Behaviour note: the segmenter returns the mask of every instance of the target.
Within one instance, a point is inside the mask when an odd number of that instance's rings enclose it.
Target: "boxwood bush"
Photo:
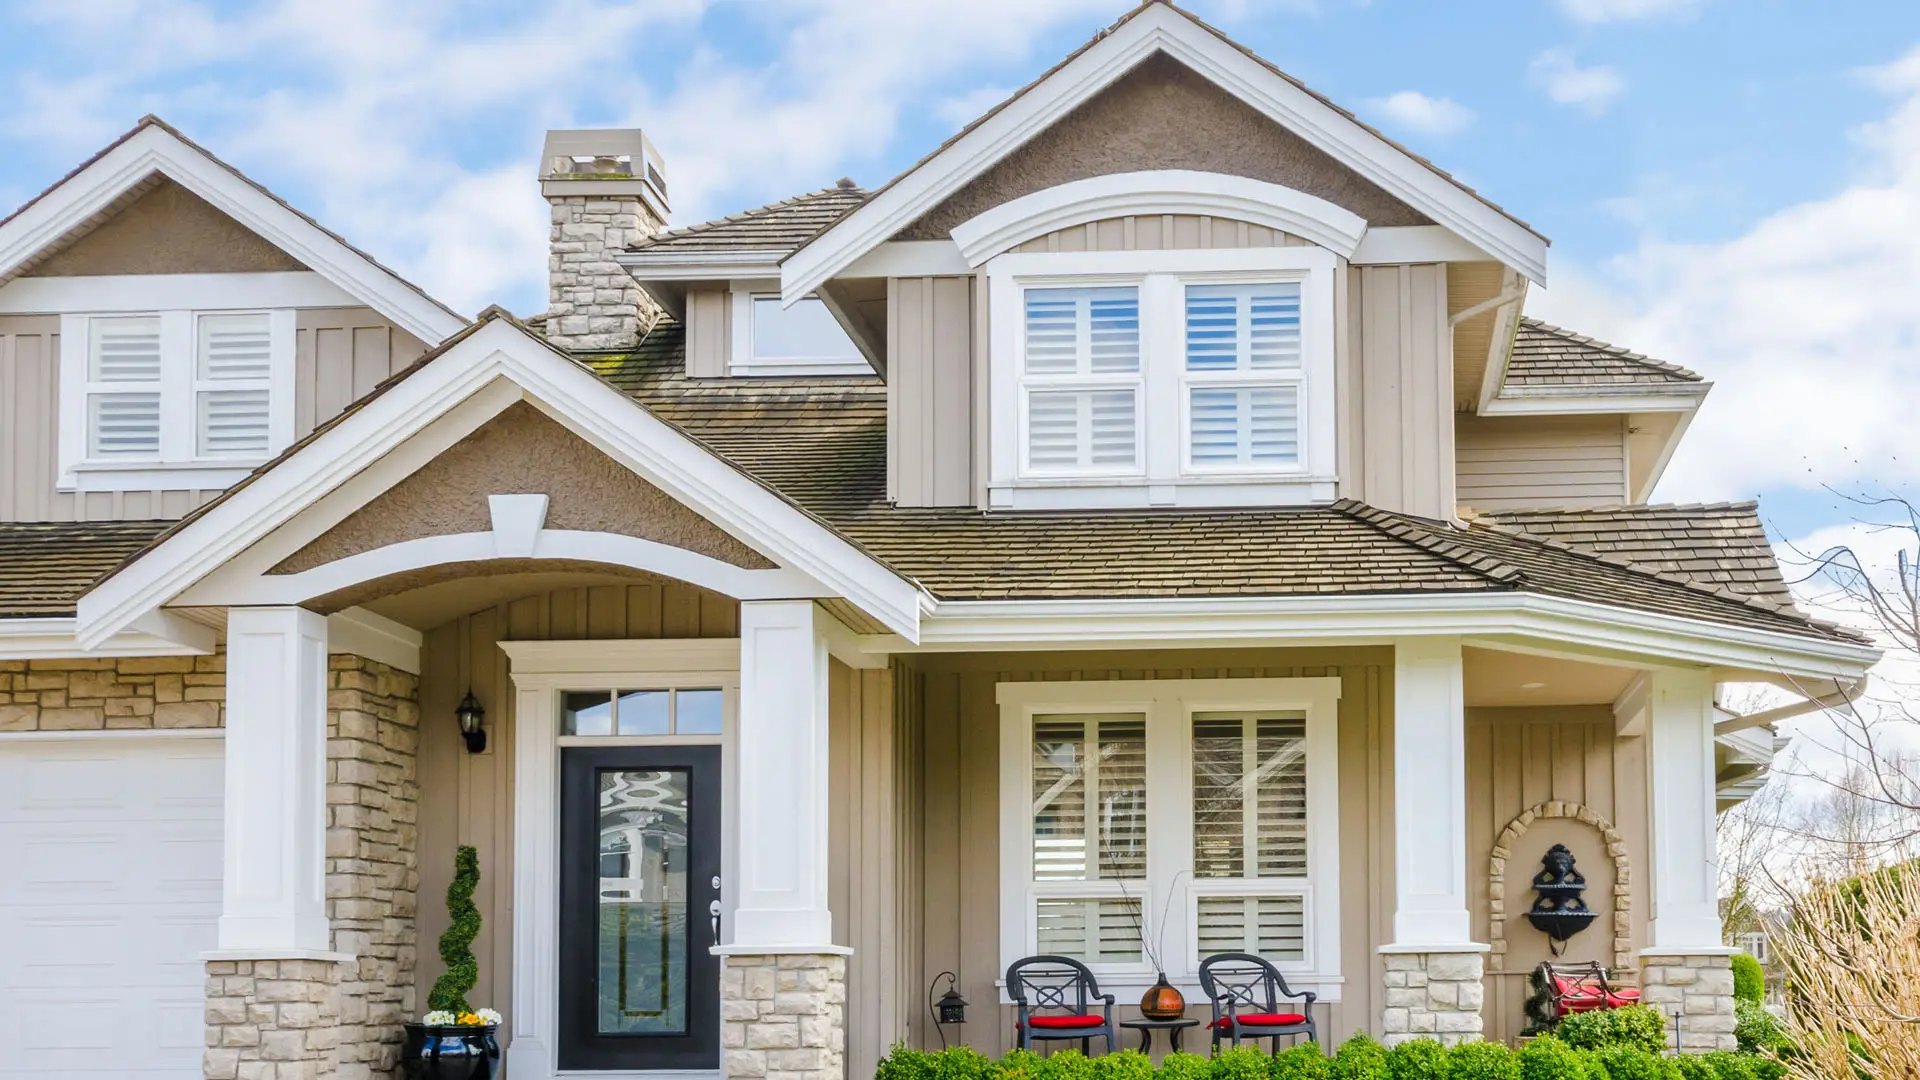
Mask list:
[[[1553,1036],[1575,1049],[1598,1050],[1619,1047],[1639,1049],[1652,1054],[1659,1054],[1665,1049],[1667,1020],[1658,1010],[1646,1005],[1636,1005],[1615,1009],[1597,1010],[1570,1016],[1560,1021],[1553,1029]]]
[[[1469,1042],[1448,1049],[1432,1039],[1413,1039],[1389,1050],[1363,1033],[1349,1039],[1328,1056],[1314,1043],[1299,1044],[1272,1055],[1250,1044],[1212,1057],[1189,1053],[1169,1054],[1156,1068],[1144,1054],[1130,1050],[1088,1057],[1071,1048],[1044,1055],[1014,1050],[996,1061],[966,1047],[930,1052],[897,1046],[877,1067],[875,1080],[1784,1080],[1785,1070],[1775,1058],[1749,1053],[1720,1052],[1703,1055],[1669,1056],[1646,1048],[1635,1024],[1627,1024],[1625,1036],[1607,1029],[1613,1040],[1591,1048],[1579,1048],[1556,1036],[1536,1037],[1516,1052],[1498,1043]]]

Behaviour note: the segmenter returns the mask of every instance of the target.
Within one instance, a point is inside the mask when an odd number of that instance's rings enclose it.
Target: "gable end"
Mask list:
[[[158,175],[136,198],[96,223],[72,232],[31,259],[21,276],[40,277],[301,271],[308,267],[174,181]]]

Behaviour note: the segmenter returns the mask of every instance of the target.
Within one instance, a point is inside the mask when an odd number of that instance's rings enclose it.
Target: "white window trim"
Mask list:
[[[864,376],[873,374],[873,367],[859,351],[859,347],[848,334],[852,355],[845,358],[792,358],[756,359],[753,335],[754,328],[753,305],[756,299],[781,299],[778,280],[742,280],[733,282],[730,291],[730,350],[728,374],[735,377]],[[810,293],[805,299],[818,299]]]
[[[209,306],[187,309],[95,311],[60,315],[58,450],[57,490],[81,492],[213,488],[229,486],[292,443],[294,426],[296,311],[290,308],[261,309]],[[269,438],[266,452],[255,455],[200,455],[197,448],[198,320],[202,314],[267,314],[270,323]],[[87,451],[86,401],[91,388],[89,358],[93,318],[159,317],[162,355],[160,394],[160,449],[157,456],[90,460]]]
[[[1024,480],[1041,483],[1082,478],[1144,477],[1145,473],[1145,429],[1147,389],[1144,311],[1149,299],[1142,279],[1065,275],[1023,285],[1018,298],[1019,308],[1012,317],[1018,319],[1018,350],[1012,369],[1019,386],[1015,412],[1020,475]],[[1062,374],[1029,374],[1024,370],[1025,328],[1024,288],[1028,285],[1047,288],[1137,287],[1142,320],[1138,369],[1132,373],[1096,373],[1089,370]],[[1084,467],[1035,470],[1030,466],[1027,399],[1035,392],[1085,393],[1129,389],[1134,394],[1134,462],[1127,469]],[[1088,438],[1091,442],[1091,417],[1083,413],[1087,424]]]
[[[994,509],[1273,505],[1329,501],[1335,497],[1337,404],[1334,365],[1334,278],[1341,262],[1335,252],[1312,246],[1284,248],[1004,254],[987,262],[989,317],[989,503]],[[1024,288],[1130,284],[1141,287],[1142,418],[1137,435],[1141,468],[1133,473],[1027,474],[1023,363],[1025,343]],[[1302,284],[1301,453],[1297,466],[1251,469],[1188,466],[1183,288],[1188,283],[1227,284],[1295,279]]]
[[[1276,963],[1294,989],[1312,990],[1324,1001],[1340,1001],[1341,973],[1338,790],[1338,677],[1295,678],[999,683],[995,691],[1000,710],[1000,967],[1038,951],[1034,901],[1041,896],[1120,896],[1122,887],[1110,881],[1036,883],[1032,877],[1032,725],[1035,715],[1060,712],[1143,713],[1147,726],[1148,869],[1146,883],[1127,892],[1141,902],[1144,933],[1158,936],[1161,914],[1182,920],[1164,935],[1162,957],[1168,978],[1191,996],[1198,995],[1197,898],[1206,895],[1303,894],[1307,954],[1302,961]],[[1192,770],[1191,717],[1195,712],[1296,709],[1307,717],[1308,879],[1197,879],[1192,878]],[[1144,960],[1138,965],[1091,965],[1106,992],[1144,992],[1156,974]]]

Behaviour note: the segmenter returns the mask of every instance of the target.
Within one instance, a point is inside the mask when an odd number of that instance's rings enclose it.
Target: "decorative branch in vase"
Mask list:
[[[1156,972],[1156,981],[1141,998],[1140,1010],[1144,1018],[1153,1021],[1168,1021],[1180,1019],[1184,1013],[1185,1001],[1182,992],[1168,980],[1163,960],[1167,913],[1180,880],[1187,872],[1183,870],[1176,874],[1153,922],[1156,932],[1151,941],[1133,904],[1128,903],[1126,907],[1142,952]],[[1115,878],[1123,898],[1131,901],[1124,880]],[[1143,911],[1150,899],[1150,895],[1142,897]]]

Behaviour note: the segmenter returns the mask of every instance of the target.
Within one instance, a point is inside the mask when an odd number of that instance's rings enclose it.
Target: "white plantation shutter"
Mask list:
[[[157,316],[91,319],[89,329],[86,411],[86,441],[88,457],[154,457],[160,453],[160,382],[162,375],[161,326]]]
[[[1185,294],[1189,465],[1201,468],[1269,468],[1296,465],[1300,460],[1300,380],[1302,376],[1301,285],[1297,281],[1237,285],[1188,285]]]
[[[1265,895],[1261,896],[1203,896],[1198,899],[1196,935],[1201,956],[1224,952],[1248,952],[1279,962],[1305,959],[1304,899],[1299,895]]]
[[[159,397],[157,393],[89,393],[87,400],[88,455],[92,457],[151,456],[159,453]]]
[[[195,404],[197,424],[197,452],[202,456],[265,455],[270,445],[272,338],[269,315],[263,314],[202,315],[198,319]]]
[[[1022,361],[1025,405],[1027,468],[1039,472],[1131,471],[1139,462],[1139,389],[1141,373],[1139,292],[1136,286],[1078,288],[1029,288],[1024,293],[1025,346]]]
[[[1145,717],[1135,714],[1112,715],[1056,715],[1035,717],[1033,729],[1033,875],[1035,881],[1143,879],[1146,873],[1146,748]]]
[[[1134,964],[1143,960],[1139,928],[1141,906],[1138,898],[1042,898],[1036,902],[1036,944],[1039,954],[1066,955],[1090,964]]]

